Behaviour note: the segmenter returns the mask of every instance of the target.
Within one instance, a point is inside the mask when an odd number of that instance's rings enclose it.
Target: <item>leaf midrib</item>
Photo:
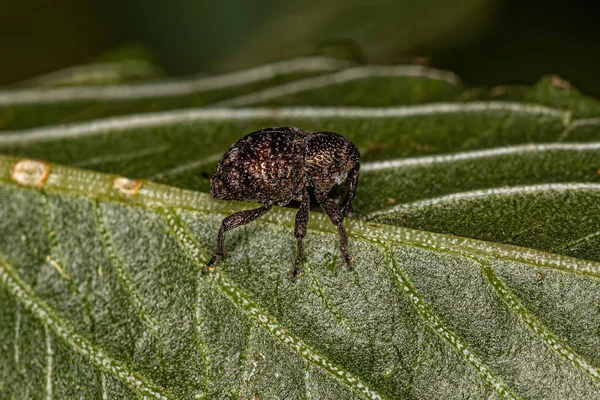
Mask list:
[[[462,255],[476,255],[555,269],[565,272],[579,274],[600,279],[600,263],[592,261],[517,246],[484,241],[480,240],[370,222],[347,220],[346,225],[349,237],[353,237],[378,242],[390,241],[414,247]],[[132,196],[127,196],[120,193],[113,187],[113,181],[117,176],[48,163],[43,163],[50,166],[50,173],[43,190],[73,196],[82,196],[91,199],[133,205],[154,211],[161,209],[181,209],[197,212],[215,212],[221,214],[228,214],[254,206],[249,203],[219,201],[211,198],[208,194],[181,189],[142,180],[142,187],[138,193]],[[259,221],[288,226],[293,226],[296,212],[280,207],[275,208]],[[11,166],[23,158],[0,155],[0,184],[23,187],[11,179]],[[332,233],[338,232],[322,213],[312,213],[309,225],[310,230]]]

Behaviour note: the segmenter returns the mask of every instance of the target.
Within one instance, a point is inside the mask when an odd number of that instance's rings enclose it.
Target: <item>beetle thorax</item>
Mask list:
[[[307,181],[318,190],[323,191],[328,191],[335,186],[343,183],[347,180],[348,173],[355,165],[357,161],[355,155],[357,151],[353,144],[341,136],[337,134],[329,132],[319,132],[307,137],[305,160],[305,171],[307,175]]]

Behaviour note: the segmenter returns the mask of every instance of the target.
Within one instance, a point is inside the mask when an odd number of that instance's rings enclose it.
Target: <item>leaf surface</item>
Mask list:
[[[479,91],[463,92],[417,77],[351,79],[318,86],[320,77],[296,80],[293,85],[285,83],[250,94],[242,108],[219,107],[153,112],[79,123],[0,132],[0,202],[0,324],[0,347],[6,356],[0,366],[0,398],[269,398],[304,399],[347,398],[596,398],[600,391],[598,280],[600,132],[596,101],[564,88],[561,102],[523,89],[502,102]],[[355,268],[348,270],[340,258],[336,230],[322,213],[311,213],[303,275],[296,284],[289,279],[295,256],[294,209],[276,208],[257,222],[232,232],[227,239],[228,252],[212,274],[201,275],[202,266],[215,250],[217,230],[225,216],[253,205],[212,200],[207,193],[214,166],[230,144],[246,133],[268,126],[288,126],[339,132],[357,144],[363,160],[355,210],[359,218],[346,221]],[[366,107],[385,104],[390,99],[404,99],[394,107]],[[58,123],[64,117],[52,111],[46,121]]]
[[[108,397],[130,390],[153,397],[284,396],[301,399],[314,385],[316,399],[333,393],[370,398],[483,396],[488,397],[568,397],[574,393],[593,395],[598,391],[594,334],[571,342],[560,339],[541,320],[545,306],[553,311],[564,295],[552,289],[567,284],[577,289],[569,300],[581,305],[560,314],[578,328],[592,330],[594,310],[585,306],[595,294],[600,265],[593,262],[477,241],[360,222],[349,223],[352,251],[357,261],[353,271],[344,270],[334,250],[336,237],[325,218],[313,217],[304,279],[294,285],[288,275],[294,256],[293,213],[279,208],[259,223],[232,234],[229,255],[214,274],[203,276],[200,271],[226,207],[202,195],[147,183],[130,197],[115,189],[112,177],[52,165],[43,191],[20,187],[11,180],[12,159],[2,158],[2,265],[3,298],[12,305],[4,315],[2,340],[12,350],[31,347],[32,336],[45,338],[37,344],[42,369],[53,385],[42,385],[48,393],[59,387],[65,397],[83,389],[63,383],[59,366],[67,365],[90,377],[85,393],[107,390],[107,379],[116,389]],[[25,389],[31,372],[13,353],[2,385]],[[525,306],[533,291],[544,294],[544,304],[536,304],[536,314]],[[16,330],[16,319],[22,319],[34,329]],[[505,348],[511,348],[511,357],[501,356]],[[544,285],[538,285],[537,274],[543,274]]]
[[[0,92],[0,130],[21,129],[57,123],[69,123],[110,116],[208,105],[228,98],[299,78],[337,70],[352,65],[347,61],[321,57],[305,57],[261,66],[242,71],[221,75],[183,79],[174,79],[131,84],[53,88],[39,88],[6,90]]]
[[[240,132],[251,132],[266,126],[296,125],[304,129],[341,132],[355,143],[361,152],[362,174],[355,209],[362,216],[397,204],[464,191],[513,185],[560,182],[593,182],[598,180],[600,123],[595,119],[567,120],[568,112],[544,106],[502,102],[477,102],[473,103],[445,103],[387,108],[333,107],[246,108],[242,109],[217,108],[176,111],[144,115],[120,117],[80,124],[43,128],[0,134],[0,152],[77,166],[130,177],[147,179],[181,187],[208,192],[210,178],[218,161],[227,148],[240,137]],[[569,142],[562,142],[567,135]]]

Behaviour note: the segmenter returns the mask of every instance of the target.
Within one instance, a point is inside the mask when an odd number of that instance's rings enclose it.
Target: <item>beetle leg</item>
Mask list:
[[[337,227],[340,237],[340,246],[341,252],[346,262],[349,266],[353,260],[348,251],[348,242],[346,233],[343,224],[343,214],[338,204],[328,197],[326,193],[315,191],[315,195],[320,205],[325,211],[333,224]]]
[[[225,236],[226,232],[238,227],[249,223],[265,215],[272,208],[272,204],[266,204],[261,207],[256,209],[247,210],[235,213],[225,218],[222,222],[218,235],[218,250],[208,263],[205,266],[201,272],[206,273],[210,268],[210,270],[214,269],[214,265],[219,258],[226,252],[225,245]]]
[[[359,172],[357,168],[351,170],[349,178],[350,185],[349,190],[341,209],[342,214],[349,217],[353,217],[353,212],[352,203],[354,199],[357,187],[358,182]]]
[[[293,274],[294,279],[301,275],[301,263],[304,258],[304,245],[303,240],[306,234],[309,217],[310,205],[310,196],[307,190],[305,188],[302,195],[302,201],[296,215],[294,235],[297,239],[297,243],[298,251]]]

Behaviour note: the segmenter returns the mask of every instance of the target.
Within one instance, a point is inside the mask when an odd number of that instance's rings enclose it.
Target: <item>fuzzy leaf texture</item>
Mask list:
[[[493,399],[584,399],[600,397],[600,207],[600,104],[554,77],[543,78],[535,87],[510,86],[488,90],[465,88],[452,73],[414,66],[369,67],[326,58],[304,58],[264,66],[232,75],[109,86],[13,89],[0,92],[0,397],[10,399],[116,398],[207,399],[427,399],[470,398]],[[361,151],[363,163],[354,209],[357,217],[345,220],[355,264],[351,271],[343,265],[335,229],[317,207],[311,213],[302,277],[295,283],[290,279],[295,255],[294,209],[276,207],[267,216],[228,235],[228,252],[212,274],[201,275],[202,264],[215,252],[217,231],[224,216],[256,205],[213,200],[208,194],[210,177],[220,157],[237,138],[262,127],[294,125],[306,130],[330,130],[350,138]]]

